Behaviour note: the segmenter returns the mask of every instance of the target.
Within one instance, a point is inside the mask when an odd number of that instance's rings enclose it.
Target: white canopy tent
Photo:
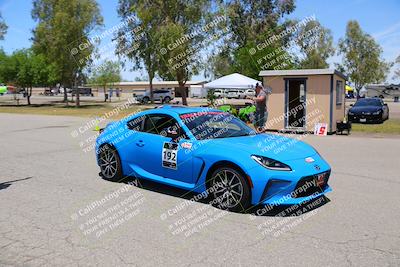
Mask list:
[[[254,89],[257,83],[261,84],[261,82],[243,75],[238,73],[232,73],[234,74],[227,75],[208,83],[204,84],[204,88],[209,89],[249,89],[253,88]]]

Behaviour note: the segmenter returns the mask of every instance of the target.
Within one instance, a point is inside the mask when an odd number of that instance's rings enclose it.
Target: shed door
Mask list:
[[[287,116],[286,125],[287,128],[303,128],[307,125],[305,120],[306,116],[306,79],[287,79],[286,82],[286,112]]]

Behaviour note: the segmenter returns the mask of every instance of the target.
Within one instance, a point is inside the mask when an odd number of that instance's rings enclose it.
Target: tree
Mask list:
[[[178,90],[182,97],[182,104],[187,106],[187,97],[185,84],[192,76],[198,73],[201,66],[200,52],[204,45],[204,40],[210,36],[211,31],[207,24],[211,18],[210,14],[211,6],[211,2],[206,0],[172,0],[168,1],[158,1],[160,16],[164,18],[161,23],[157,35],[159,44],[161,47],[159,51],[161,58],[159,61],[159,70],[158,74],[165,79],[176,79],[179,85]]]
[[[324,27],[316,20],[311,20],[302,27],[299,32],[297,38],[297,43],[303,56],[303,59],[301,59],[299,64],[300,68],[307,69],[320,69],[329,67],[327,60],[329,57],[334,55],[335,51],[333,45],[333,38],[330,30]]]
[[[102,87],[104,92],[104,101],[106,101],[106,87],[111,84],[117,82],[121,81],[120,70],[120,65],[116,62],[109,61],[105,61],[100,67],[95,70],[92,76],[89,81],[90,85],[91,84],[97,85]]]
[[[285,30],[293,26],[293,21],[281,19],[295,10],[294,0],[272,1],[234,0],[226,2],[221,8],[228,18],[226,25],[227,29],[227,36],[223,39],[223,43],[211,57],[210,61],[212,65],[211,69],[217,76],[224,75],[234,72],[239,72],[253,78],[258,79],[259,71],[263,69],[272,69],[277,68],[281,69],[292,68],[294,60],[290,54],[286,52],[286,47],[293,36],[291,33],[285,34]],[[266,43],[272,37],[278,37],[273,42],[269,42],[261,47],[258,45]],[[268,64],[272,62],[277,62],[274,64]]]
[[[25,89],[27,100],[27,105],[31,104],[30,98],[32,94],[32,86],[48,86],[55,83],[55,69],[53,65],[47,63],[44,55],[40,54],[35,54],[32,49],[22,49],[14,51],[12,55],[8,56],[4,51],[0,50],[0,82],[15,85],[24,89]]]
[[[347,25],[346,33],[345,37],[339,40],[339,51],[343,56],[342,68],[343,68],[350,79],[354,84],[357,92],[365,85],[369,83],[379,83],[385,80],[391,64],[384,61],[381,57],[382,53],[382,49],[371,36],[363,31],[357,21],[349,21]]]
[[[15,74],[13,83],[18,86],[24,88],[26,92],[27,104],[30,105],[31,103],[30,98],[32,94],[32,86],[46,86],[51,79],[50,77],[53,70],[51,65],[48,65],[45,60],[45,56],[41,54],[36,54],[30,49],[22,49],[14,52],[11,57],[11,61],[13,62],[12,66]]]
[[[400,66],[399,68],[395,70],[395,77],[400,78]],[[400,64],[400,55],[399,55],[396,60],[396,63],[399,64]]]
[[[191,75],[198,72],[198,49],[191,49],[204,37],[200,34],[194,34],[195,31],[201,28],[205,21],[205,16],[210,6],[210,1],[202,0],[197,1],[193,0],[188,1],[178,0],[163,1],[161,0],[121,0],[119,6],[118,12],[120,17],[128,21],[127,26],[120,30],[118,36],[118,48],[117,53],[126,55],[130,59],[134,61],[136,69],[145,68],[147,72],[150,84],[151,99],[153,100],[152,89],[152,81],[157,73],[161,78],[170,80],[176,79],[180,85],[178,89],[182,96],[183,104],[187,104],[186,97],[185,83],[189,79]],[[186,39],[178,44],[176,43],[183,38]],[[179,56],[180,58],[179,63],[175,58]]]
[[[50,0],[33,0],[32,18],[39,22],[33,32],[33,47],[36,53],[44,55],[47,62],[52,65],[57,72],[55,77],[65,88],[70,88],[74,85],[77,74],[82,73],[84,68],[91,62],[91,56],[94,51],[94,47],[95,43],[89,39],[89,33],[97,27],[102,25],[103,19],[99,11],[98,3],[94,0],[70,0],[66,1]],[[77,90],[76,105],[79,106],[79,93]],[[64,101],[68,102],[66,90],[64,90]]]
[[[5,83],[3,84],[11,83],[15,81],[17,73],[16,62],[14,58],[8,55],[1,49],[0,50],[0,83]]]
[[[4,40],[4,36],[7,32],[8,27],[4,21],[0,12],[0,40]]]
[[[149,81],[151,103],[154,103],[153,90],[153,80],[156,74],[159,60],[159,55],[157,39],[157,33],[161,18],[160,15],[160,8],[157,1],[147,0],[120,0],[119,2],[118,13],[121,18],[128,22],[125,27],[123,27],[119,30],[117,39],[118,41],[116,53],[133,61],[134,65],[133,69],[146,69]]]

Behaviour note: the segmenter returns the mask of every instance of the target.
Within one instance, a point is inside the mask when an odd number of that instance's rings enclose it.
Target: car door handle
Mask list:
[[[136,143],[137,146],[142,147],[146,144],[142,141],[144,140],[138,140]]]

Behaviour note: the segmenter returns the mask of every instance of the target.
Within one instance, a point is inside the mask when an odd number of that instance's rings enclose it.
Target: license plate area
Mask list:
[[[315,180],[317,186],[319,187],[323,187],[325,185],[326,181],[326,175],[327,174],[324,173],[316,175]]]

